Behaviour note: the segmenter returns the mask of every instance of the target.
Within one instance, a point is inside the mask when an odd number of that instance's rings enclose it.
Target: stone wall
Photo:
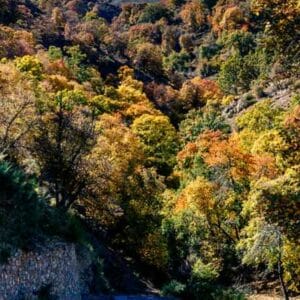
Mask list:
[[[80,294],[80,278],[78,264],[74,245],[60,242],[51,242],[50,244],[32,252],[26,253],[19,251],[9,259],[8,263],[0,266],[0,300],[34,299],[35,299],[42,287],[48,287],[51,293],[56,299],[69,300],[81,299]]]

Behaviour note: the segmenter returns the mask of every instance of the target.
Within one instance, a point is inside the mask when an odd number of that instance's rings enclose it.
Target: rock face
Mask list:
[[[6,300],[29,299],[37,299],[42,292],[48,293],[56,299],[71,300],[81,299],[80,294],[80,277],[77,259],[74,245],[58,242],[52,242],[52,243],[33,252],[25,253],[20,251],[10,258],[7,264],[0,265],[0,299]]]

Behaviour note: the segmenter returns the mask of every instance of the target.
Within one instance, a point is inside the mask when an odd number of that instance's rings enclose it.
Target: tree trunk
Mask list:
[[[283,272],[281,262],[281,260],[279,260],[278,265],[278,271],[280,282],[281,287],[283,295],[285,300],[289,300],[289,297],[287,289],[284,282],[283,276]]]
[[[279,249],[278,266],[278,273],[281,287],[283,295],[285,300],[289,300],[289,297],[287,289],[285,285],[283,275],[282,258],[282,238],[280,233],[278,233],[278,243]]]

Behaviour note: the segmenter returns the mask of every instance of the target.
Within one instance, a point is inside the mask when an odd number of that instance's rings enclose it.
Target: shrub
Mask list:
[[[48,55],[51,61],[52,60],[56,60],[61,59],[63,58],[63,54],[61,49],[57,47],[53,46],[50,46],[48,50]]]
[[[20,71],[25,73],[29,75],[30,77],[38,79],[38,80],[42,78],[42,64],[36,57],[27,55],[16,59],[16,66]]]
[[[187,72],[189,68],[189,63],[191,59],[189,54],[187,52],[183,51],[182,51],[179,53],[173,51],[169,56],[165,57],[164,56],[163,63],[165,68],[170,71]]]
[[[225,289],[219,288],[214,292],[213,291],[212,296],[214,300],[244,300],[246,299],[245,295],[241,292],[237,290],[233,289]]]
[[[154,23],[162,18],[167,18],[168,20],[171,16],[171,12],[163,5],[159,3],[155,3],[151,4],[148,4],[143,11],[142,14],[139,19],[139,23]]]
[[[210,59],[216,55],[219,54],[222,47],[220,45],[216,44],[212,44],[210,45],[202,45],[199,50],[199,55],[201,59]]]
[[[229,32],[225,31],[221,36],[219,39],[219,42],[220,46],[226,47],[227,49],[231,49],[239,53],[243,56],[247,55],[249,52],[254,50],[256,46],[255,41],[255,37],[252,33],[243,31],[244,30],[237,30],[233,32]]]
[[[169,283],[163,286],[162,291],[163,295],[168,296],[179,296],[183,291],[184,293],[185,288],[186,288],[185,284],[183,284],[179,282],[176,280],[171,280]]]

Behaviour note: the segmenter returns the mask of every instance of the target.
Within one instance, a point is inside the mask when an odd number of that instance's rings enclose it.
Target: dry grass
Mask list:
[[[281,300],[284,298],[277,295],[263,294],[255,294],[257,295],[252,295],[247,298],[249,300]],[[292,297],[289,299],[294,300],[300,300],[300,296],[298,297]]]

